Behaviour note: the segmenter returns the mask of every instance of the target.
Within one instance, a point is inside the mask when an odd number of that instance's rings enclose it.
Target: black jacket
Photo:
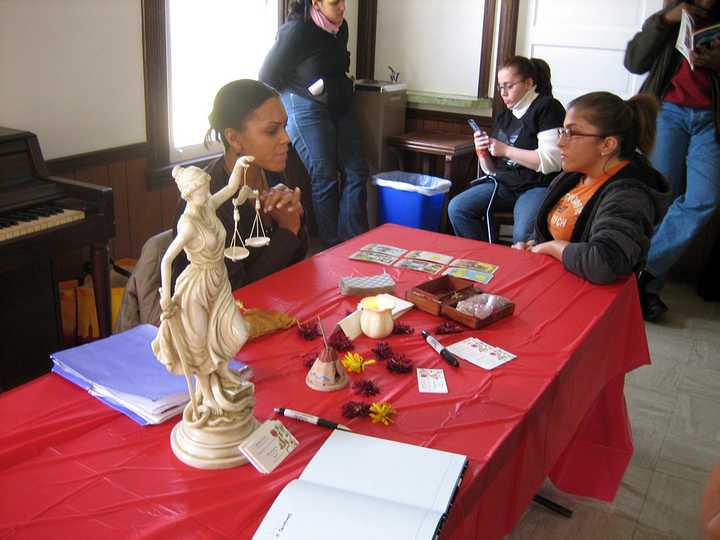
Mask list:
[[[593,283],[604,284],[614,282],[620,277],[631,273],[642,266],[648,251],[654,226],[660,221],[667,207],[671,191],[668,183],[660,173],[638,158],[629,163],[599,189],[589,200],[578,217],[570,242],[563,252],[562,261],[565,269]],[[582,177],[582,173],[560,173],[549,186],[547,195],[539,211],[535,226],[534,239],[537,243],[553,240],[548,228],[548,215],[560,198],[576,186]]]
[[[280,92],[290,91],[298,95],[326,104],[331,111],[341,114],[349,109],[352,102],[353,84],[347,75],[350,64],[350,54],[347,49],[348,39],[348,26],[346,21],[343,22],[338,33],[334,35],[318,27],[312,20],[306,21],[296,15],[279,29],[276,41],[266,57],[259,73],[259,79]],[[324,92],[318,96],[314,96],[308,91],[308,87],[322,77],[324,84]]]
[[[273,231],[268,235],[271,239],[269,246],[258,248],[249,248],[250,254],[246,259],[234,262],[226,259],[228,274],[233,290],[273,273],[303,259],[306,253],[308,244],[307,231],[303,224],[297,236],[290,231],[277,227],[273,222]],[[224,166],[224,160],[222,156],[207,166],[207,171],[211,176],[210,192],[215,193],[227,185],[229,178]],[[226,248],[230,245],[234,231],[233,206],[230,198],[218,208],[216,212],[226,231]],[[255,215],[254,198],[240,206],[239,232],[245,237],[249,236]],[[173,261],[172,274],[172,283],[173,287],[178,276],[189,263],[183,250]],[[185,202],[181,198],[173,227],[173,237],[177,236],[177,223],[185,207]]]
[[[624,62],[625,67],[632,73],[639,74],[649,73],[641,88],[641,92],[651,93],[661,100],[670,87],[672,79],[677,72],[683,59],[682,55],[675,47],[676,42],[679,31],[679,24],[668,26],[663,20],[664,14],[675,6],[679,2],[675,2],[649,17],[644,23],[641,29],[627,45]],[[712,107],[716,134],[716,138],[720,143],[720,77],[717,72],[710,70],[712,86]]]

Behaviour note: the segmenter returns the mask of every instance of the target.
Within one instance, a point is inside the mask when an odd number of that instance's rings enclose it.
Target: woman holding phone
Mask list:
[[[561,103],[552,97],[549,65],[541,59],[516,56],[506,61],[497,73],[497,89],[506,108],[498,115],[490,136],[482,131],[475,131],[474,140],[479,162],[487,180],[478,182],[451,200],[448,209],[449,217],[457,236],[487,241],[486,213],[492,201],[492,208],[503,211],[514,211],[513,242],[526,241],[531,235],[537,211],[546,194],[546,187],[556,172],[560,170],[560,154],[557,144],[557,129],[561,127],[566,112]],[[488,177],[495,177],[497,185]]]

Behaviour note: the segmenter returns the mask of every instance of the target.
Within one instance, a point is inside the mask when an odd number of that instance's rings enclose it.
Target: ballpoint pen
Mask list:
[[[281,415],[298,420],[332,429],[337,429],[350,432],[352,431],[349,427],[306,413],[286,408],[273,408],[274,412]]]
[[[459,367],[459,362],[456,356],[449,351],[435,338],[431,334],[425,330],[422,330],[421,334],[427,343],[449,364],[454,367]]]

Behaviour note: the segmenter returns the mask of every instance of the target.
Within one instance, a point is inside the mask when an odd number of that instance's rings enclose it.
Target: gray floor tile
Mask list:
[[[690,394],[697,397],[701,397],[720,402],[720,371],[716,370],[686,366],[679,383],[677,387],[678,391]]]
[[[656,467],[657,471],[670,475],[698,482],[704,485],[711,471],[720,460],[720,441],[714,440],[691,438],[684,436],[675,436],[668,434],[663,443]]]
[[[675,395],[678,390],[678,383],[682,380],[686,364],[675,360],[667,356],[659,354],[655,354],[651,365],[644,366],[629,373],[626,377],[626,384],[650,390],[654,390],[671,395]],[[686,349],[685,356],[689,353]],[[720,370],[718,374],[720,377]]]
[[[715,341],[699,340],[692,340],[690,352],[688,359],[688,365],[695,367],[715,370],[720,371],[720,347]]]
[[[669,433],[676,436],[720,441],[720,402],[680,392],[677,399],[677,407],[670,424]]]
[[[689,539],[702,538],[699,523],[700,502],[704,485],[697,482],[682,479],[659,472],[654,472],[649,489],[639,519],[639,525],[656,529],[675,538]]]
[[[657,461],[663,441],[668,431],[669,426],[675,412],[677,398],[661,392],[638,387],[626,386],[626,397],[631,424],[634,447],[634,452],[631,462],[632,466],[653,470]]]

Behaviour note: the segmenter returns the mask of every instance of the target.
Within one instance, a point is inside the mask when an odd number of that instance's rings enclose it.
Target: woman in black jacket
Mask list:
[[[276,42],[268,54],[260,71],[259,78],[280,92],[288,115],[287,130],[293,145],[311,176],[313,206],[320,238],[328,246],[358,235],[368,229],[366,206],[366,186],[369,170],[364,154],[360,132],[351,110],[354,85],[347,75],[349,69],[348,26],[344,18],[345,0],[293,0],[290,4],[288,22],[279,29]],[[338,168],[343,172],[341,190],[338,190]]]
[[[694,69],[675,47],[684,10],[694,19],[696,31],[720,21],[720,0],[697,0],[690,2],[671,1],[668,6],[648,18],[641,29],[628,44],[625,57],[625,68],[636,74],[649,73],[640,91],[652,94],[663,102],[657,120],[657,146],[651,158],[653,164],[672,184],[674,200],[665,217],[653,235],[645,269],[639,276],[643,313],[646,320],[657,320],[668,308],[658,297],[664,280],[673,265],[682,255],[686,248],[716,213],[720,203],[720,39],[697,45],[691,53]]]
[[[559,128],[559,143],[563,172],[553,180],[537,217],[533,240],[513,247],[551,256],[561,261],[567,270],[593,283],[602,284],[610,283],[639,269],[647,253],[653,228],[663,215],[669,190],[666,180],[649,165],[645,156],[652,148],[655,136],[655,118],[659,104],[651,95],[642,94],[625,101],[609,92],[594,92],[570,101],[563,128]]]

